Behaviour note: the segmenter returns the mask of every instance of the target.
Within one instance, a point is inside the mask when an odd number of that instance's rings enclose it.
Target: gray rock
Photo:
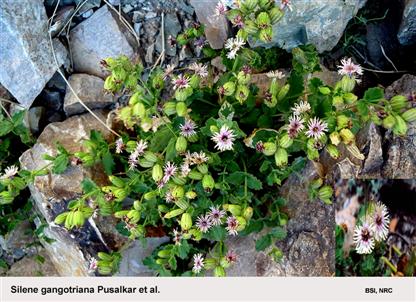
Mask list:
[[[361,177],[366,178],[381,178],[381,168],[384,162],[383,158],[382,139],[381,135],[380,130],[377,126],[372,123],[370,123],[363,129],[358,133],[357,138],[357,143],[366,157],[362,165],[362,168],[360,172]]]
[[[55,17],[54,18],[54,22],[50,29],[52,37],[55,37],[62,29],[66,23],[70,18],[75,10],[74,7],[70,6],[66,6],[58,10]]]
[[[29,187],[34,200],[34,208],[36,212],[48,225],[44,230],[45,236],[54,239],[53,243],[40,240],[60,276],[88,276],[88,262],[93,257],[97,258],[97,253],[101,251],[118,250],[128,241],[118,233],[115,228],[117,221],[110,217],[104,217],[90,218],[82,228],[69,231],[53,222],[56,216],[65,210],[69,201],[79,197],[81,193],[81,181],[87,177],[93,179],[97,184],[102,185],[108,184],[108,178],[100,167],[86,168],[79,166],[71,166],[63,174],[57,175],[51,173],[45,176],[37,177]],[[60,123],[53,123],[48,125],[39,137],[36,144],[22,155],[20,159],[22,168],[30,170],[38,169],[45,166],[48,162],[43,159],[44,154],[54,155],[57,151],[55,143],[59,141],[71,153],[84,150],[82,141],[89,138],[89,134],[92,129],[100,131],[106,140],[113,137],[105,127],[89,114],[71,117]],[[148,269],[144,268],[137,257],[134,263],[134,255],[140,252],[144,258],[149,252],[145,247],[141,251],[140,244],[136,243],[125,251],[127,257],[121,261],[120,267],[123,268],[122,275],[149,275]],[[163,239],[150,239],[149,249],[156,246],[157,242],[162,243]],[[105,114],[101,111],[95,111],[101,120],[106,120]],[[41,225],[39,218],[35,224]]]
[[[90,0],[83,3],[85,1],[81,0],[74,0],[77,6],[78,6],[82,4],[82,6],[79,10],[79,13],[82,14],[94,8],[100,7],[101,1],[102,0]]]
[[[63,98],[61,97],[61,93],[58,91],[52,91],[48,89],[45,88],[42,92],[40,96],[42,100],[42,105],[43,105],[48,108],[53,110],[58,111],[62,108]]]
[[[155,48],[155,44],[151,44],[147,49],[146,51],[145,58],[145,62],[149,64],[152,64],[153,62],[153,56]]]
[[[404,10],[403,15],[402,21],[397,35],[400,43],[403,45],[411,45],[416,43],[416,0],[406,0],[406,5]]]
[[[214,0],[206,0],[202,1],[198,0],[191,0],[190,2],[194,9],[199,21],[205,25],[205,33],[206,37],[209,42],[210,46],[214,49],[219,49],[223,48],[224,43],[228,37],[229,27],[227,20],[224,16],[214,17],[214,12],[218,1]]]
[[[68,78],[69,83],[74,90],[77,96],[91,109],[100,109],[105,107],[114,103],[114,99],[112,95],[106,94],[103,88],[104,82],[101,78],[94,76],[86,74],[73,74]],[[69,116],[81,113],[86,112],[85,108],[78,100],[68,86],[67,91],[64,100],[64,109],[65,113]]]
[[[85,20],[86,19],[93,15],[94,11],[92,9],[90,9],[86,11],[82,14],[82,16]]]
[[[139,37],[141,33],[141,31],[142,23],[134,23],[134,30]]]
[[[302,0],[292,1],[293,11],[286,11],[284,17],[277,23],[273,27],[273,38],[271,43],[261,45],[271,46],[276,45],[282,48],[289,50],[299,45],[306,44],[314,44],[320,53],[330,50],[337,44],[343,33],[349,21],[366,2],[366,0],[322,0],[318,1]]]
[[[89,18],[81,23],[71,30],[70,35],[70,45],[75,72],[86,73],[104,78],[107,73],[100,67],[100,60],[110,57],[117,57],[121,55],[125,55],[132,59],[135,55],[134,42],[133,38],[124,25],[120,23],[118,16],[105,5],[99,9]]]
[[[147,14],[146,12],[145,19],[147,20],[157,17],[157,13],[155,12],[148,12]]]
[[[169,237],[163,237],[159,238],[156,237],[152,238],[148,238],[144,246],[139,240],[134,241],[129,247],[125,249],[122,253],[123,260],[120,266],[118,276],[154,276],[155,273],[143,264],[143,260],[147,257],[151,255],[155,248],[164,243],[170,241]]]
[[[33,107],[29,109],[28,114],[28,118],[29,128],[32,133],[38,133],[40,129],[39,124],[40,126],[40,122],[45,112],[45,108],[43,107],[37,106],[39,107]]]
[[[41,249],[37,256],[41,256],[44,261],[43,263],[37,261],[35,256],[27,256],[21,260],[13,264],[10,268],[11,269],[5,274],[10,277],[33,277],[46,276],[50,277],[55,276],[59,276],[58,273],[50,259],[47,253],[44,249]]]
[[[57,72],[56,72],[49,81],[46,86],[49,88],[51,88],[59,90],[61,92],[65,92],[66,88],[66,83],[62,76]]]
[[[53,57],[47,29],[47,16],[42,0],[23,0],[19,1],[5,0],[0,2],[0,39],[1,43],[0,54],[1,58],[0,63],[0,82],[21,104],[28,108],[43,89],[47,81],[51,78],[58,68],[55,63]],[[63,64],[67,56],[67,52],[64,46],[58,40],[54,40],[53,43],[59,65]]]
[[[313,164],[309,162],[299,177],[292,174],[280,190],[280,195],[288,200],[287,207],[290,219],[287,225],[288,237],[284,240],[276,243],[276,246],[282,250],[284,255],[282,260],[276,264],[265,252],[255,252],[255,240],[263,234],[253,234],[246,237],[238,237],[229,240],[227,246],[230,250],[234,250],[240,256],[238,262],[226,272],[231,276],[332,276],[335,271],[335,231],[334,210],[333,205],[326,205],[319,201],[309,201],[308,194],[308,182],[317,177]]]
[[[178,35],[181,30],[181,25],[176,15],[177,14],[167,14],[164,19],[164,40],[165,48],[165,54],[169,56],[175,56],[176,54],[176,46],[172,47],[171,48],[168,42],[170,36],[174,38]],[[160,30],[158,37],[157,37],[155,46],[157,51],[160,53],[162,52],[162,33]]]

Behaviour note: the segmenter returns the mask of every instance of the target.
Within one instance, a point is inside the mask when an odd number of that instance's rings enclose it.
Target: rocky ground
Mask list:
[[[2,38],[0,69],[0,97],[17,103],[5,103],[11,112],[28,108],[26,122],[37,139],[37,143],[21,157],[23,168],[32,169],[42,166],[44,153],[55,154],[54,142],[59,139],[68,150],[77,151],[91,128],[105,130],[86,110],[81,101],[105,120],[105,112],[119,105],[119,98],[104,93],[103,84],[106,75],[99,63],[103,58],[125,55],[132,59],[141,61],[148,70],[154,65],[168,65],[184,66],[201,55],[197,46],[180,48],[174,41],[177,34],[199,21],[205,23],[207,42],[213,48],[220,49],[232,30],[224,19],[212,19],[212,13],[217,1],[170,0],[2,0],[0,4],[0,34]],[[367,72],[362,86],[380,83],[386,87],[387,97],[400,92],[415,100],[416,32],[416,0],[397,1],[397,5],[385,0],[325,0],[319,1],[293,0],[293,12],[288,13],[276,26],[272,43],[266,46],[277,46],[288,50],[300,44],[314,43],[322,56],[323,71],[316,75],[330,82],[337,81],[336,65],[343,56],[352,55],[362,64],[376,72]],[[114,222],[91,219],[81,231],[69,233],[53,223],[53,219],[66,203],[80,193],[80,182],[86,174],[97,180],[103,177],[101,171],[72,167],[66,174],[41,177],[30,187],[38,217],[33,225],[21,224],[10,235],[0,238],[0,255],[11,268],[7,275],[89,275],[86,263],[96,251],[119,247],[125,242],[113,229]],[[306,275],[334,275],[334,210],[333,206],[308,202],[305,179],[312,179],[316,169],[310,163],[299,176],[291,176],[282,188],[281,194],[289,200],[287,211],[291,218],[288,225],[288,239],[278,243],[285,255],[281,263],[275,263],[265,254],[254,251],[254,235],[234,240],[229,243],[243,253],[248,262],[240,262],[229,274],[237,276],[248,275],[267,276]],[[411,128],[407,138],[395,138],[371,124],[361,134],[358,144],[366,157],[362,162],[344,155],[339,163],[332,162],[326,154],[321,155],[323,166],[333,180],[340,178],[416,178],[416,127]],[[138,243],[125,250],[120,275],[147,275],[151,274],[140,262],[152,249],[167,238],[152,238],[149,246],[145,248]],[[380,17],[388,10],[385,18],[375,21],[353,17],[366,10],[373,13],[372,18]],[[48,223],[43,233],[53,241],[37,238],[31,230]],[[265,75],[257,75],[258,82],[265,82]]]

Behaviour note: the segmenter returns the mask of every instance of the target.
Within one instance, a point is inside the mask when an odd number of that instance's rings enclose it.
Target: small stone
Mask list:
[[[89,9],[89,10],[83,13],[82,16],[85,20],[86,19],[93,15],[94,11],[91,9]]]
[[[416,0],[407,0],[405,6],[401,23],[397,36],[399,41],[402,45],[411,45],[416,44]]]
[[[145,19],[147,20],[157,17],[157,13],[155,12],[148,12],[147,14],[146,12]]]
[[[153,63],[153,53],[154,55],[155,44],[151,44],[147,49],[145,57],[145,62],[149,64]]]
[[[30,131],[33,133],[38,133],[40,129],[39,124],[40,126],[40,122],[45,112],[45,108],[43,107],[33,107],[29,109],[28,114],[28,120]]]
[[[179,54],[179,60],[182,61],[183,61],[191,57],[192,57],[192,53],[188,47],[182,47]]]
[[[176,54],[176,44],[174,47],[170,47],[169,42],[169,37],[173,37],[174,39],[178,35],[182,28],[180,23],[176,15],[177,14],[167,14],[164,19],[164,32],[165,42],[164,40],[165,47],[165,51],[166,55],[171,56],[175,56]],[[157,36],[155,47],[156,45],[156,49],[160,54],[162,51],[162,33],[160,30],[158,37]]]
[[[62,108],[63,98],[60,92],[58,91],[52,91],[48,89],[44,89],[40,95],[41,101],[42,99],[41,104],[48,108],[53,110],[58,111]]]
[[[140,36],[141,32],[142,23],[134,23],[134,29],[137,35]]]
[[[114,99],[110,94],[106,94],[103,88],[104,82],[101,78],[94,76],[86,74],[72,74],[68,80],[70,85],[78,96],[85,104],[88,108],[93,109],[98,109],[103,108],[114,103]],[[72,91],[68,86],[67,91],[64,100],[64,110],[68,117],[69,116],[85,112],[86,110],[82,104],[78,100],[72,92]]]
[[[133,38],[124,25],[119,22],[119,17],[109,10],[108,6],[103,6],[95,12],[92,16],[81,23],[71,30],[70,35],[70,45],[75,72],[86,73],[104,78],[107,73],[100,67],[100,61],[109,57],[117,57],[121,55],[125,55],[130,58],[135,57],[135,51],[132,45],[135,43]]]
[[[38,255],[44,259],[43,264],[36,260],[36,256],[27,256],[12,265],[7,273],[7,276],[12,277],[12,276],[17,277],[33,277],[46,276],[50,277],[55,276],[59,276],[59,275],[52,262],[48,254],[45,249],[41,249]]]
[[[21,104],[28,108],[39,94],[58,68],[54,61],[48,34],[46,29],[48,20],[42,0],[22,0],[18,1],[8,0],[4,0],[0,2],[0,25],[1,47],[0,74],[0,82]],[[62,43],[55,39],[53,43],[57,58],[58,65],[62,65],[65,61],[67,57],[67,52]]]
[[[134,7],[132,5],[128,4],[124,6],[123,5],[122,11],[123,9],[123,12],[127,14],[128,13],[132,11]]]
[[[90,0],[86,1],[82,0],[75,0],[76,5],[78,6],[82,4],[83,4],[81,8],[80,6],[79,13],[82,14],[94,8],[100,7],[101,3],[101,0]]]
[[[133,23],[138,23],[144,19],[145,14],[141,11],[135,11],[134,10],[132,19]]]

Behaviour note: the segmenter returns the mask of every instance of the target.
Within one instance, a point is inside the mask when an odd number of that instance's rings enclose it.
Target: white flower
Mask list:
[[[96,258],[92,257],[89,262],[89,265],[88,269],[89,273],[92,273],[96,271],[98,267],[98,262]]]
[[[229,235],[233,235],[234,236],[238,234],[238,232],[237,230],[239,226],[239,222],[238,221],[234,216],[229,216],[231,217],[228,217],[226,222],[227,224],[226,230],[227,230]]]
[[[0,176],[0,180],[11,179],[18,173],[19,168],[17,166],[13,165],[9,167],[8,167],[4,170],[4,174]]]
[[[364,74],[363,73],[362,67],[358,64],[355,64],[353,63],[351,58],[345,58],[341,60],[341,65],[338,65],[338,73],[342,75],[347,75],[351,77],[355,75],[355,74],[360,75]]]
[[[219,132],[215,132],[211,138],[216,144],[215,147],[216,148],[221,151],[232,150],[233,150],[233,141],[235,140],[235,136],[232,129],[230,129],[225,125],[223,125],[220,130]]]
[[[311,107],[309,103],[305,101],[300,101],[299,103],[295,104],[295,106],[291,109],[295,115],[300,115],[307,112],[311,110]]]
[[[166,192],[165,195],[165,200],[167,203],[171,203],[175,201],[175,199],[171,191],[170,190]]]
[[[212,206],[214,207],[210,207],[211,210],[208,215],[213,225],[221,225],[222,223],[222,218],[224,217],[226,213],[224,210],[220,210],[218,206],[216,207]]]
[[[386,239],[389,232],[389,226],[390,220],[387,208],[385,205],[380,202],[378,202],[375,206],[373,216],[373,221],[372,226],[373,224],[374,239],[378,242],[383,240]]]
[[[200,272],[204,266],[204,259],[202,255],[202,254],[198,253],[200,254],[196,254],[193,256],[193,260],[194,262],[192,271],[197,274],[200,273]]]
[[[227,11],[228,10],[224,1],[222,1],[222,0],[218,2],[215,8],[215,12],[214,16],[218,17],[221,16],[225,15],[225,14]]]
[[[319,139],[324,133],[324,132],[328,130],[328,124],[325,122],[316,117],[312,118],[308,121],[308,131],[306,131],[306,135],[310,138]]]
[[[116,140],[116,153],[118,154],[122,152],[125,146],[125,144],[123,142],[122,138],[120,138]]]
[[[180,245],[180,242],[182,238],[182,236],[181,231],[180,233],[177,229],[173,229],[173,239],[176,245]]]
[[[289,118],[289,124],[286,129],[287,129],[289,137],[291,138],[295,138],[304,128],[304,121],[301,117],[297,115],[294,115]]]
[[[356,249],[357,253],[362,254],[367,254],[371,253],[375,245],[373,236],[372,225],[366,221],[361,225],[356,226],[354,231],[353,240],[356,245]]]
[[[175,174],[177,170],[177,166],[173,163],[169,162],[167,162],[164,167],[164,176],[163,178],[165,181],[166,184],[170,178]]]
[[[201,64],[203,63],[198,63],[194,62],[187,68],[190,70],[194,71],[195,73],[196,74],[202,78],[204,78],[208,76],[208,72],[207,67],[208,69],[207,65]]]
[[[142,140],[140,140],[140,141],[136,143],[136,147],[134,151],[130,154],[128,162],[129,162],[130,168],[131,169],[133,169],[137,167],[138,162],[138,158],[142,155],[143,155],[147,147],[147,142]]]
[[[196,134],[195,128],[196,130],[196,125],[192,120],[188,119],[186,119],[183,125],[180,125],[181,135],[185,137],[190,137]]]
[[[191,170],[189,164],[186,162],[184,162],[181,166],[180,168],[181,172],[181,176],[184,177],[188,176],[188,174],[189,174]]]
[[[206,233],[212,226],[212,223],[210,219],[210,216],[208,215],[202,216],[202,215],[197,218],[196,225],[202,233]]]
[[[283,72],[276,70],[274,71],[270,71],[267,73],[266,74],[267,77],[272,78],[282,79],[286,76],[285,75]]]
[[[165,69],[163,74],[163,78],[165,81],[167,77],[170,76],[170,75],[174,70],[176,66],[172,64],[168,64]]]
[[[244,46],[246,42],[241,38],[240,37],[236,37],[236,38],[233,39],[233,38],[228,39],[225,44],[225,48],[229,50],[229,51],[227,54],[227,58],[230,59],[234,59],[238,51]]]
[[[173,87],[176,91],[176,89],[184,89],[189,87],[189,79],[188,77],[183,75],[179,75],[179,76],[173,79],[172,80],[172,84],[175,86]]]
[[[208,161],[209,159],[209,157],[202,151],[198,152],[193,152],[190,159],[192,164],[194,164],[199,165],[204,163]]]

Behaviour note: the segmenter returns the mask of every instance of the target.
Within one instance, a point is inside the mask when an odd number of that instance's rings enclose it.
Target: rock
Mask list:
[[[63,97],[62,97],[60,92],[58,91],[52,91],[48,89],[45,88],[42,92],[40,96],[42,105],[50,109],[57,111],[61,110],[63,101]]]
[[[155,44],[151,44],[147,49],[146,51],[145,58],[145,62],[149,64],[152,64],[153,62],[153,57],[155,46]]]
[[[92,9],[90,9],[86,11],[82,14],[82,16],[85,20],[86,19],[93,15],[94,11]]]
[[[229,276],[332,276],[335,272],[335,232],[334,209],[332,205],[326,205],[320,201],[309,201],[308,192],[308,182],[317,177],[314,166],[309,162],[299,177],[294,174],[285,182],[280,191],[280,195],[288,200],[287,207],[290,218],[287,227],[288,237],[282,241],[276,243],[277,247],[283,251],[284,257],[279,263],[274,262],[265,252],[255,252],[255,240],[263,234],[252,234],[246,237],[239,237],[230,239],[227,245],[228,249],[234,251],[240,255],[238,262],[227,271]]]
[[[192,53],[190,49],[188,49],[190,48],[185,46],[183,47],[182,47],[179,53],[179,60],[182,61],[186,60],[187,59],[192,57]]]
[[[0,73],[0,82],[21,104],[28,108],[43,89],[48,80],[51,78],[58,68],[53,58],[52,52],[47,29],[47,16],[42,0],[23,0],[19,1],[5,0],[0,2],[0,39],[2,44],[1,48]],[[67,56],[67,52],[64,46],[58,40],[54,40],[53,45],[56,53],[58,64],[62,66]]]
[[[103,88],[104,86],[104,82],[101,78],[94,76],[86,74],[73,74],[68,79],[69,83],[75,92],[82,101],[91,109],[100,109],[105,107],[114,103],[114,99],[112,95],[106,94]],[[81,113],[86,112],[85,108],[78,100],[72,92],[68,86],[67,91],[64,100],[64,110],[68,117],[69,116]]]
[[[64,93],[66,89],[66,83],[62,76],[57,72],[56,72],[49,81],[46,86],[49,88],[56,89]]]
[[[227,39],[229,30],[229,26],[225,16],[214,17],[215,8],[218,2],[217,0],[207,0],[203,1],[197,0],[191,0],[190,2],[194,9],[199,21],[205,25],[205,33],[206,37],[209,42],[210,46],[214,49],[219,49],[223,48],[224,43]]]
[[[134,30],[139,37],[141,32],[142,23],[134,23]]]
[[[121,55],[125,55],[130,58],[135,58],[134,40],[123,24],[119,21],[119,17],[111,10],[107,6],[103,6],[94,13],[91,17],[79,24],[70,31],[70,46],[74,67],[74,71],[81,73],[86,73],[104,78],[107,73],[100,67],[100,60],[110,57],[117,57]]]
[[[84,4],[80,7],[79,12],[81,14],[82,14],[88,11],[93,9],[94,8],[100,7],[101,1],[102,0],[90,0],[83,3],[85,1],[81,0],[74,0],[77,6]]]
[[[25,252],[32,253],[29,251],[34,249],[33,245],[32,247],[28,246],[34,242],[35,242],[35,238],[33,235],[33,231],[29,221],[26,220],[21,222],[9,233],[4,236],[4,237],[0,235],[1,239],[0,240],[0,250],[2,249],[6,252],[11,254],[15,254],[15,251],[18,250],[22,251],[24,256]]]
[[[70,18],[75,10],[74,7],[70,6],[66,6],[61,9],[58,10],[54,18],[54,22],[50,29],[52,37],[55,37],[62,29],[66,23]]]
[[[45,236],[55,240],[51,242],[40,240],[60,276],[86,276],[91,275],[88,271],[89,260],[93,257],[97,258],[97,252],[109,252],[109,250],[117,250],[127,242],[126,238],[122,237],[115,229],[116,222],[114,218],[98,216],[97,218],[90,218],[82,228],[69,231],[63,227],[54,223],[55,217],[66,209],[68,202],[79,197],[82,192],[81,183],[84,178],[91,178],[99,185],[107,184],[107,177],[100,166],[89,168],[79,166],[70,166],[63,174],[57,175],[51,173],[45,176],[37,177],[33,184],[29,185],[34,201],[34,209],[38,214],[48,225],[44,230]],[[90,131],[94,129],[101,132],[105,139],[111,139],[110,132],[90,114],[71,117],[62,122],[47,125],[34,146],[23,154],[20,159],[22,169],[32,170],[44,167],[48,162],[43,159],[43,154],[55,155],[57,151],[55,143],[59,142],[71,153],[84,150],[82,142],[89,137]],[[122,260],[120,266],[129,269],[122,271],[127,275],[140,275],[141,271],[136,267],[131,267],[123,261],[132,261],[133,255],[129,254],[127,258]],[[95,111],[99,118],[105,121],[107,116],[101,111]],[[155,244],[156,239],[152,239],[150,244]],[[148,274],[148,270],[144,270],[143,274]],[[37,225],[42,223],[38,218]],[[138,246],[135,251],[139,250]]]
[[[50,277],[55,276],[59,276],[59,275],[48,255],[44,249],[42,249],[37,256],[27,256],[21,260],[13,264],[10,268],[10,270],[5,274],[9,277],[33,277],[46,276]],[[44,261],[42,264],[38,259],[43,259]]]
[[[147,14],[146,12],[145,19],[147,20],[157,17],[157,13],[155,12],[148,12]]]
[[[156,238],[148,238],[145,246],[138,240],[134,241],[129,247],[122,252],[123,261],[120,266],[118,276],[154,276],[155,273],[143,264],[142,262],[146,257],[150,256],[155,248],[164,243],[170,241],[169,237],[163,237],[159,238],[155,237]]]
[[[43,107],[37,106],[39,107],[33,107],[29,109],[28,114],[28,118],[29,128],[32,133],[38,133],[40,130],[40,122],[45,112],[45,108]]]
[[[405,9],[404,9],[402,21],[397,35],[399,42],[403,45],[409,45],[416,44],[416,0],[406,0]]]
[[[416,123],[411,123],[407,133],[404,137],[393,136],[390,132],[385,138],[387,146],[385,157],[387,158],[382,171],[383,178],[408,179],[412,179],[416,178]],[[404,95],[410,97],[416,95],[416,76],[408,74],[406,74],[396,81],[385,90],[385,97],[388,99],[398,94]]]
[[[170,36],[176,38],[176,37],[180,32],[182,27],[176,15],[177,14],[167,14],[164,19],[164,36],[165,54],[169,56],[175,56],[176,54],[176,45],[172,47],[170,47],[169,42],[169,38]],[[160,30],[158,37],[157,36],[155,47],[156,45],[156,50],[160,53],[161,53],[163,48],[162,45],[162,33]]]
[[[370,123],[363,129],[358,133],[357,138],[357,145],[360,146],[362,153],[366,155],[361,168],[360,175],[361,178],[381,178],[381,168],[384,162],[383,157],[382,142],[382,138],[380,130],[377,126],[372,123]]]
[[[314,77],[318,78],[326,85],[335,86],[336,83],[341,80],[342,76],[336,71],[332,71],[327,69],[324,65],[321,64],[320,67],[321,67],[321,71],[314,72],[312,75],[312,77]]]
[[[283,18],[273,26],[273,35],[272,42],[261,45],[272,46],[276,45],[282,48],[289,50],[299,45],[306,44],[314,44],[320,53],[330,50],[337,44],[343,33],[349,20],[354,17],[357,12],[366,2],[366,0],[322,0],[318,1],[302,0],[292,1],[293,11],[286,10]]]

